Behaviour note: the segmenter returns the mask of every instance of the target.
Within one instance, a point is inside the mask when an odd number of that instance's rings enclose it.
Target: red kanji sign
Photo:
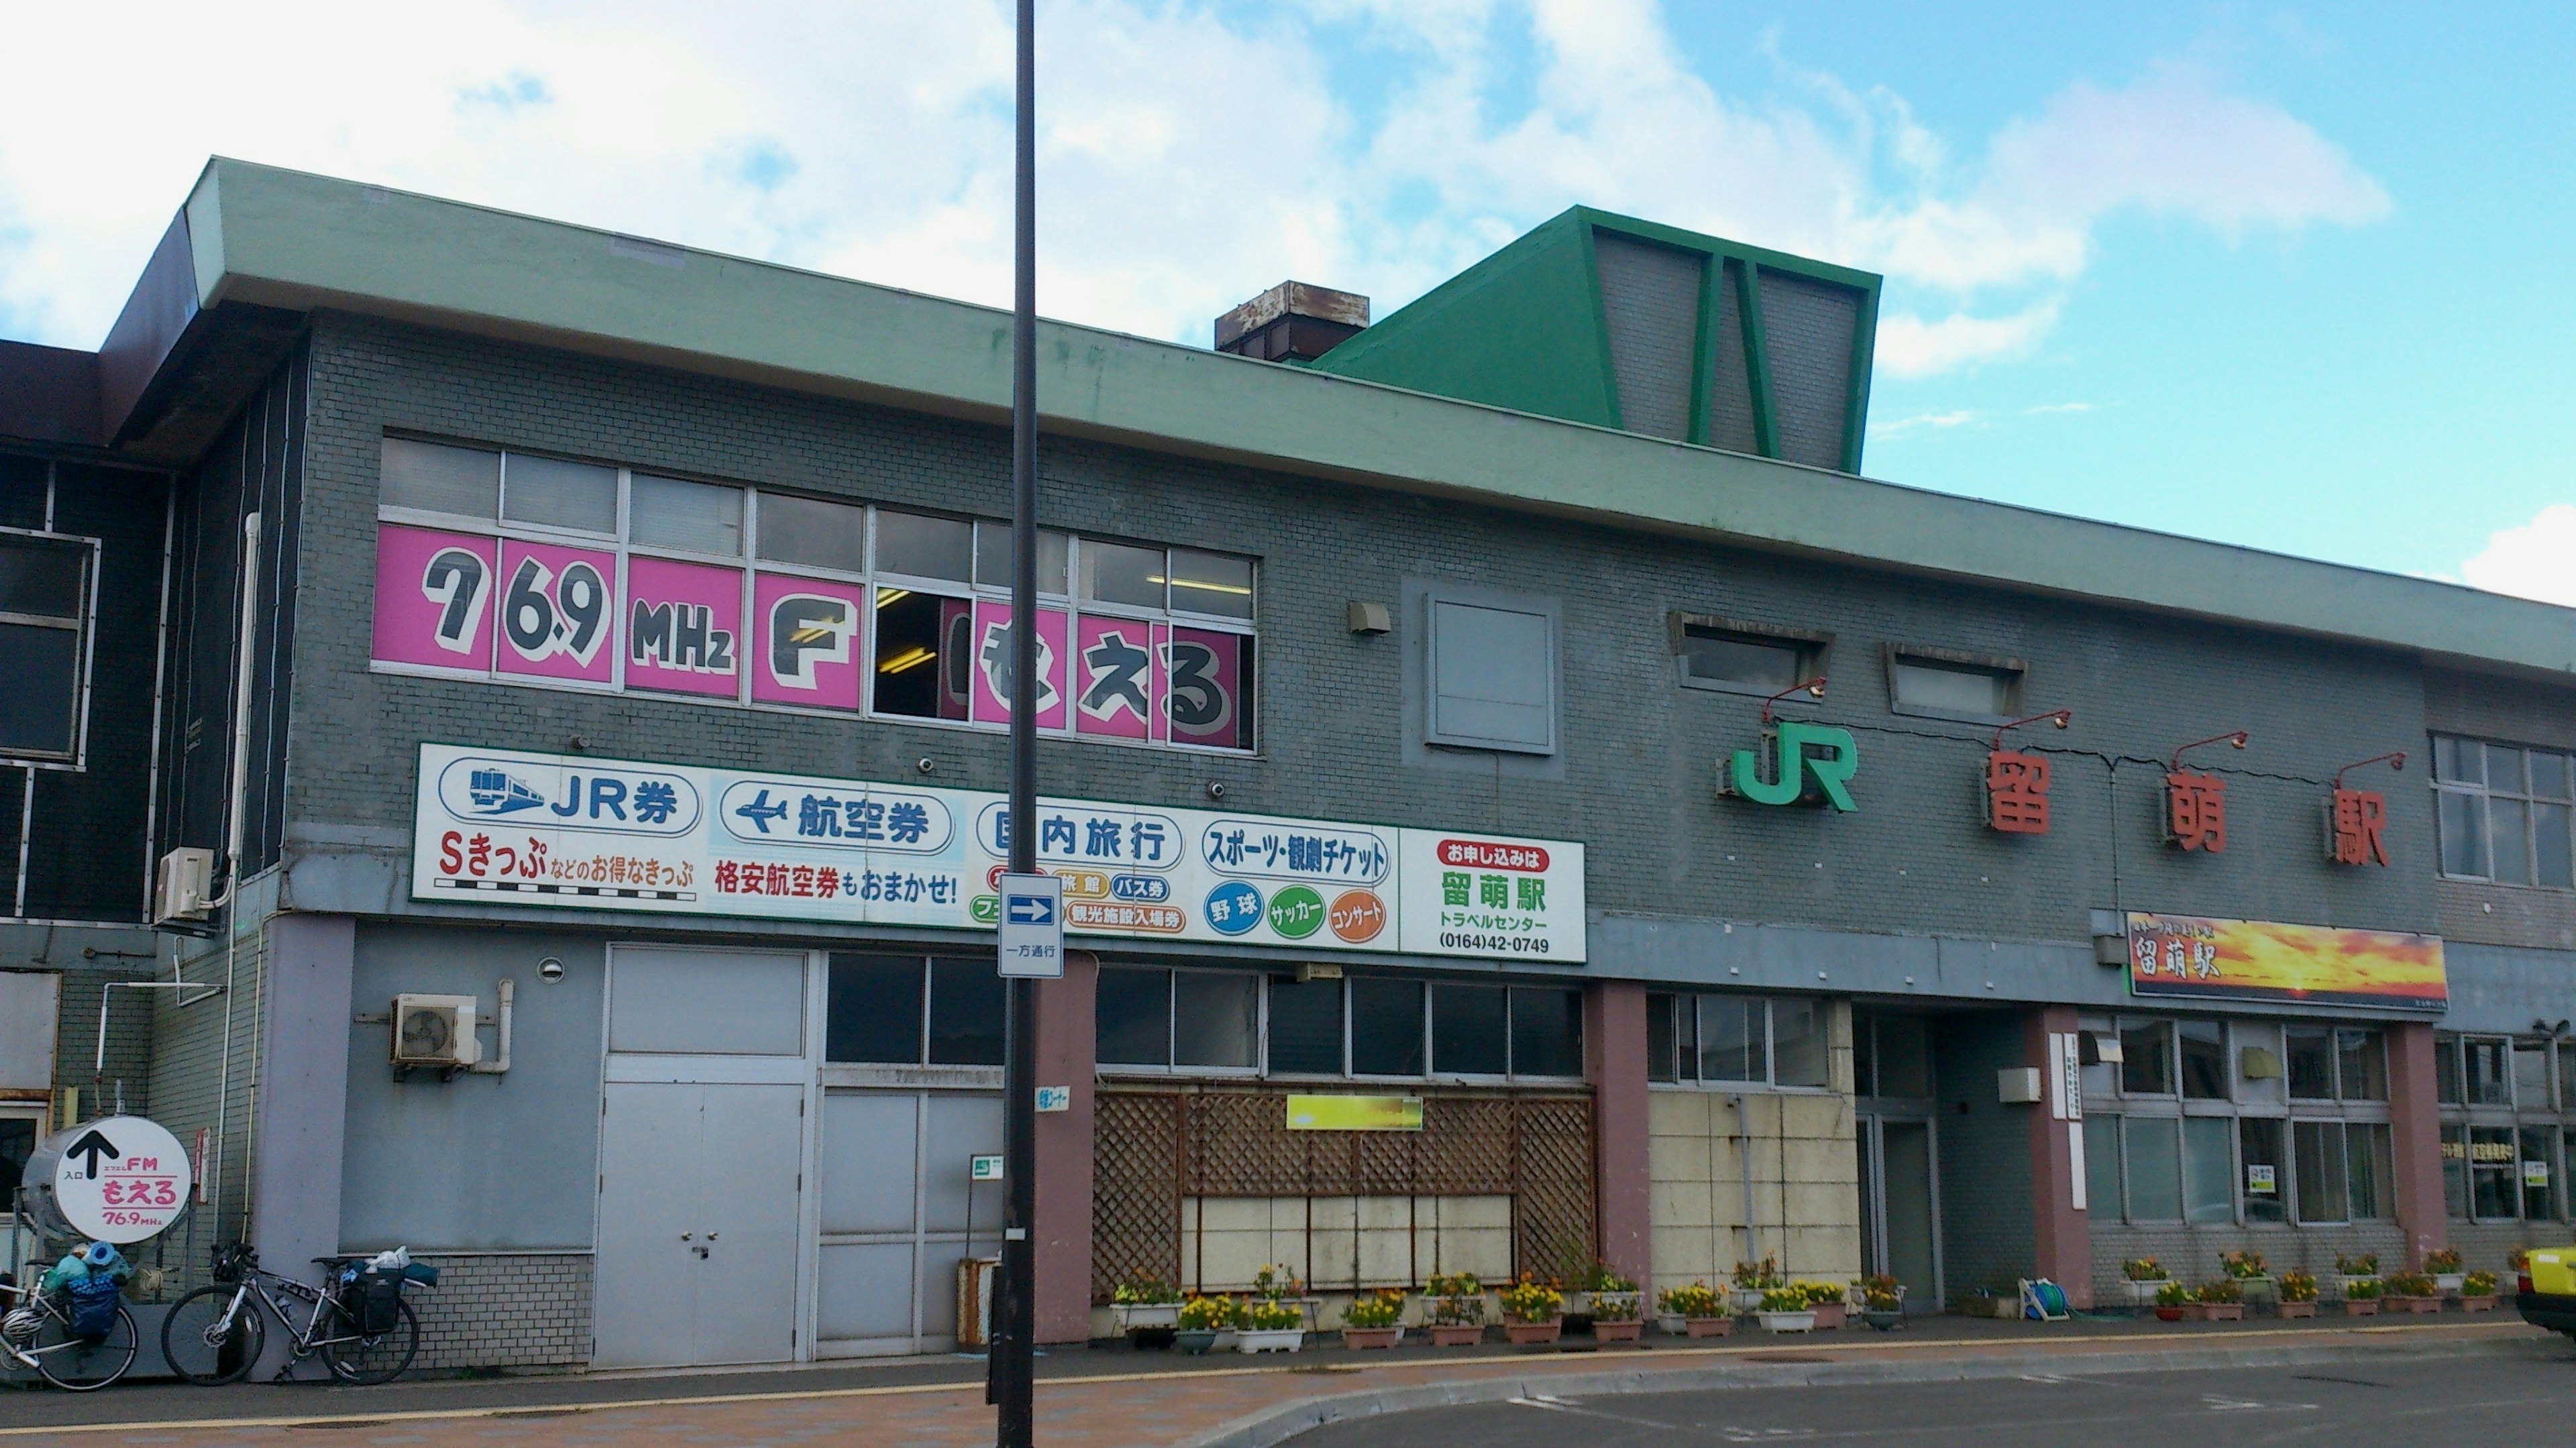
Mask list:
[[[2386,807],[2383,793],[2337,788],[2332,793],[2332,860],[2344,865],[2391,864],[2384,842]]]
[[[2170,839],[2185,851],[2225,852],[2227,841],[2224,781],[2215,776],[2178,770],[2167,775],[2168,801],[2167,831]]]
[[[2044,757],[1997,749],[1988,755],[1985,779],[1988,827],[2002,833],[2048,834],[2050,766]]]

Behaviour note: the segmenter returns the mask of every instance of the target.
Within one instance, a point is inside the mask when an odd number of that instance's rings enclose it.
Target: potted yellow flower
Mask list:
[[[1470,1346],[1482,1341],[1485,1329],[1485,1291],[1479,1279],[1472,1273],[1435,1274],[1429,1279],[1427,1301],[1429,1320],[1426,1330],[1434,1347]]]
[[[2343,1310],[2347,1316],[2371,1316],[2380,1314],[2383,1283],[2377,1276],[2347,1278],[2343,1296]]]
[[[1377,1292],[1355,1296],[1343,1313],[1345,1346],[1350,1349],[1392,1349],[1401,1339],[1404,1330],[1400,1322],[1406,1295],[1399,1289],[1384,1289]]]
[[[1732,1334],[1734,1323],[1718,1293],[1702,1282],[1696,1282],[1665,1289],[1659,1294],[1660,1328],[1669,1335],[1703,1338]]]
[[[1767,1256],[1758,1263],[1738,1261],[1731,1271],[1730,1305],[1738,1315],[1760,1310],[1765,1293],[1785,1285],[1775,1257]]]
[[[2190,1311],[2194,1300],[2193,1291],[2177,1281],[2167,1280],[2159,1285],[2154,1301],[2154,1314],[2161,1321],[2171,1322],[2183,1320]]]
[[[1182,1303],[1176,1314],[1177,1329],[1174,1342],[1185,1352],[1195,1355],[1207,1353],[1215,1346],[1221,1333],[1231,1330],[1235,1319],[1235,1305],[1229,1296],[1192,1296]]]
[[[1764,1330],[1776,1333],[1804,1333],[1813,1331],[1816,1325],[1816,1315],[1809,1297],[1802,1287],[1784,1285],[1765,1291],[1756,1315]]]
[[[1906,1285],[1889,1275],[1874,1275],[1861,1278],[1859,1283],[1864,1321],[1874,1330],[1891,1331],[1903,1324],[1903,1303],[1906,1291]]]
[[[1116,1327],[1121,1334],[1177,1329],[1183,1295],[1168,1283],[1150,1275],[1140,1273],[1130,1277],[1113,1290],[1112,1304]]]
[[[2380,1262],[2376,1254],[2364,1253],[2352,1255],[2337,1254],[2336,1264],[2340,1288],[2347,1300],[2351,1300],[2353,1284],[2365,1280],[2376,1284],[2379,1278]]]
[[[1815,1329],[1820,1330],[1838,1330],[1847,1326],[1848,1289],[1843,1286],[1823,1281],[1806,1281],[1794,1284],[1805,1296],[1809,1310],[1815,1315]]]
[[[1240,1304],[1237,1316],[1237,1351],[1248,1354],[1278,1351],[1295,1352],[1301,1349],[1305,1333],[1306,1311],[1302,1304],[1281,1298],[1253,1297]]]
[[[2445,1247],[2425,1254],[2423,1271],[2433,1276],[2436,1296],[2454,1295],[2463,1290],[2462,1257],[2457,1248]]]
[[[2122,1291],[2127,1304],[2133,1307],[2147,1307],[2155,1304],[2160,1290],[2171,1276],[2156,1258],[2150,1257],[2125,1260],[2122,1265]]]
[[[2317,1313],[2318,1285],[2314,1275],[2293,1270],[2282,1273],[2278,1282],[2279,1295],[2278,1314],[2285,1319],[2314,1318]]]
[[[1562,1330],[1561,1315],[1564,1299],[1560,1291],[1526,1274],[1498,1295],[1508,1339],[1515,1344],[1529,1345],[1557,1342]]]
[[[2391,1312],[2410,1313],[2437,1313],[2441,1306],[2440,1289],[2434,1277],[2424,1272],[2412,1270],[2387,1274],[2382,1280],[2383,1298]]]
[[[2195,1293],[2192,1316],[2202,1321],[2241,1321],[2245,1315],[2240,1280],[2232,1277],[2220,1277],[2203,1284]]]
[[[2496,1274],[2481,1270],[2467,1272],[2464,1276],[2460,1299],[2463,1310],[2469,1312],[2486,1312],[2495,1310],[2498,1297],[2498,1279]]]

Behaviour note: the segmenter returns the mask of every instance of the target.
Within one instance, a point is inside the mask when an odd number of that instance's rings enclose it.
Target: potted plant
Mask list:
[[[1235,1316],[1235,1306],[1230,1296],[1191,1296],[1177,1308],[1175,1342],[1183,1351],[1194,1355],[1208,1353],[1214,1346],[1220,1332],[1232,1328]]]
[[[1767,1256],[1758,1263],[1737,1262],[1731,1272],[1730,1306],[1739,1314],[1755,1312],[1760,1309],[1765,1294],[1784,1285],[1775,1257]]]
[[[1848,1288],[1819,1280],[1793,1284],[1806,1298],[1809,1310],[1815,1314],[1816,1330],[1839,1330],[1847,1325]]]
[[[2376,1254],[2365,1253],[2356,1255],[2338,1254],[2336,1261],[2337,1272],[2341,1280],[2340,1286],[2348,1301],[2351,1296],[2353,1283],[2366,1280],[2374,1283],[2378,1280],[2380,1263]]]
[[[2168,1279],[2159,1285],[2154,1300],[2155,1315],[2159,1320],[2169,1322],[2183,1320],[2193,1300],[2191,1291],[2179,1282]]]
[[[1861,1278],[1859,1283],[1864,1321],[1873,1329],[1883,1331],[1893,1330],[1902,1325],[1905,1286],[1891,1276],[1877,1275]]]
[[[1277,1351],[1296,1352],[1302,1348],[1307,1314],[1304,1304],[1282,1298],[1253,1297],[1241,1302],[1237,1314],[1237,1351],[1247,1354]]]
[[[1659,1327],[1669,1334],[1699,1338],[1727,1335],[1732,1332],[1734,1323],[1718,1293],[1701,1281],[1665,1289],[1658,1295]]]
[[[2317,1313],[2318,1283],[2313,1275],[2294,1270],[2281,1273],[2278,1284],[2279,1295],[2278,1313],[2283,1319],[2314,1318]]]
[[[2265,1258],[2259,1253],[2248,1249],[2222,1253],[2221,1264],[2224,1277],[2238,1285],[2238,1302],[2258,1302],[2275,1300],[2276,1294]]]
[[[2125,1260],[2122,1264],[2122,1290],[2128,1304],[2133,1307],[2146,1307],[2154,1304],[2162,1287],[2171,1279],[2165,1268],[2153,1256]]]
[[[2392,1312],[2434,1313],[2439,1311],[2441,1304],[2440,1289],[2434,1277],[2422,1271],[2404,1271],[2386,1275],[2382,1280],[2383,1298]]]
[[[2382,1280],[2374,1276],[2348,1279],[2344,1289],[2343,1310],[2347,1316],[2365,1316],[2378,1315],[2381,1309]]]
[[[1384,1289],[1373,1293],[1357,1295],[1343,1311],[1343,1344],[1350,1349],[1391,1349],[1400,1341],[1404,1330],[1400,1322],[1406,1296],[1401,1289]]]
[[[1305,1284],[1284,1264],[1270,1264],[1260,1268],[1255,1277],[1251,1295],[1254,1299],[1291,1305],[1299,1309],[1301,1327],[1312,1327],[1315,1323],[1321,1299],[1306,1294]]]
[[[1528,1345],[1557,1342],[1562,1330],[1563,1294],[1555,1288],[1526,1274],[1499,1294],[1499,1302],[1505,1322],[1506,1335],[1513,1344]]]
[[[1428,1283],[1427,1307],[1430,1318],[1426,1330],[1434,1346],[1450,1347],[1474,1345],[1484,1337],[1485,1295],[1481,1282],[1473,1273],[1433,1274]]]
[[[2205,1283],[2196,1291],[2193,1316],[2202,1321],[2241,1321],[2244,1316],[2241,1279],[2223,1276]]]
[[[1757,1314],[1764,1330],[1777,1333],[1810,1333],[1816,1327],[1816,1315],[1804,1290],[1795,1286],[1780,1286],[1764,1292]]]
[[[1644,1325],[1642,1299],[1632,1282],[1625,1291],[1608,1288],[1592,1289],[1592,1330],[1596,1340],[1604,1342],[1632,1342],[1641,1340]]]
[[[1113,1314],[1118,1332],[1130,1335],[1145,1331],[1177,1329],[1183,1295],[1168,1283],[1140,1272],[1114,1288],[1112,1300]]]
[[[2466,1272],[2460,1296],[2463,1311],[2476,1312],[2494,1311],[2497,1303],[2498,1280],[2496,1274],[2481,1270]]]
[[[2459,1294],[2463,1289],[2462,1256],[2456,1248],[2445,1247],[2425,1254],[2422,1271],[2433,1276],[2437,1296]]]

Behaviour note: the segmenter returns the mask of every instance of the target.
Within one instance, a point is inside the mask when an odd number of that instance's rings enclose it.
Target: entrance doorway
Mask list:
[[[806,1051],[808,959],[796,954],[621,947],[610,952],[607,1077],[603,1106],[594,1282],[595,1367],[704,1365],[784,1361],[796,1356],[808,1096],[813,1078]]]
[[[1868,1274],[1890,1276],[1906,1286],[1906,1310],[1910,1313],[1939,1312],[1945,1299],[1940,1247],[1937,1152],[1937,1117],[1928,1024],[1922,1017],[1855,1010],[1853,1028],[1857,1099],[1855,1116],[1863,1262]]]
[[[949,1351],[958,1338],[958,1263],[963,1257],[999,1255],[1006,1184],[997,1178],[977,1182],[970,1166],[976,1157],[1002,1154],[1003,1100],[993,1092],[962,1090],[883,1091],[834,1089],[824,1096],[818,1156],[821,1186],[816,1331],[818,1357]]]

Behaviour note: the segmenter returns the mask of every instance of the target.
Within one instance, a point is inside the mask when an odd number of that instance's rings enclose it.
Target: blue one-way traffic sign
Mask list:
[[[1063,943],[1062,880],[1050,875],[1004,874],[997,883],[1001,902],[998,947],[998,971],[1004,977],[1059,978],[1063,972]]]

